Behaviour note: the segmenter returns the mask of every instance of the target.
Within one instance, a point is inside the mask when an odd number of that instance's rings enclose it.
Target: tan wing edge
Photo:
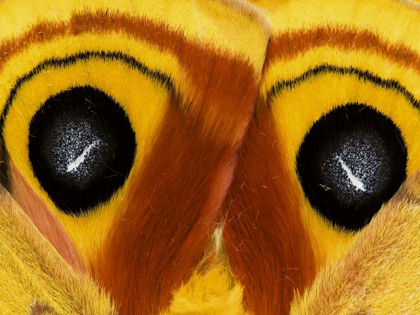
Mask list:
[[[100,290],[96,284],[86,276],[71,268],[35,227],[4,188],[0,186],[0,293],[0,314],[86,314],[111,315],[116,313],[114,306],[106,294]]]
[[[385,205],[371,222],[357,237],[355,242],[338,262],[320,272],[311,288],[302,296],[298,296],[293,302],[291,314],[307,315],[312,314],[420,314],[420,296],[418,292],[420,285],[420,171],[410,177],[395,196]]]

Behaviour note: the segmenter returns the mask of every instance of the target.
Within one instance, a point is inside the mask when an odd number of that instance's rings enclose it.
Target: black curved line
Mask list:
[[[8,98],[1,114],[0,119],[0,181],[6,189],[10,190],[10,182],[8,166],[8,162],[9,158],[5,146],[3,134],[5,120],[11,105],[18,91],[23,84],[42,71],[49,68],[61,68],[72,65],[81,60],[100,59],[104,60],[121,61],[133,69],[137,70],[151,79],[159,83],[171,93],[175,90],[174,84],[170,76],[163,73],[157,70],[151,70],[142,63],[138,61],[134,58],[121,52],[89,51],[82,52],[63,58],[51,58],[44,61],[38,65],[28,73],[19,78],[14,86],[11,90]]]
[[[368,71],[361,70],[353,67],[340,67],[327,64],[323,64],[316,67],[305,72],[301,75],[295,78],[278,82],[272,86],[267,94],[266,101],[272,102],[284,90],[293,88],[311,78],[327,73],[331,73],[345,75],[350,75],[358,77],[359,80],[368,81],[376,85],[389,90],[395,90],[402,94],[407,99],[411,105],[417,109],[420,109],[420,101],[415,98],[413,94],[409,92],[406,88],[397,81],[392,79],[383,79],[378,76],[373,74]]]

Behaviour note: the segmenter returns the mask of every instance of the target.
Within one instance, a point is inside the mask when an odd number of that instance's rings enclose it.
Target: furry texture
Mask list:
[[[21,209],[8,197],[2,197],[0,217],[0,274],[6,281],[0,285],[0,302],[5,313],[34,314],[115,314],[115,309],[101,290],[109,292],[119,314],[205,315],[354,314],[418,313],[417,271],[420,267],[417,248],[419,179],[420,159],[419,125],[420,91],[420,12],[417,4],[390,0],[350,1],[327,0],[317,4],[309,0],[283,1],[241,1],[233,0],[129,1],[24,1],[18,6],[12,0],[0,1],[0,85],[2,180]],[[407,175],[412,177],[364,230],[349,232],[331,224],[313,209],[305,196],[296,171],[296,156],[305,134],[321,116],[336,107],[351,103],[368,104],[391,119],[401,131],[408,150]],[[76,86],[91,86],[104,92],[125,110],[135,133],[136,151],[133,167],[124,185],[108,201],[79,216],[68,215],[58,209],[33,173],[28,150],[30,120],[48,98]],[[401,295],[410,297],[401,303]]]
[[[92,280],[71,268],[62,258],[42,235],[38,232],[29,219],[9,194],[1,186],[0,197],[1,202],[0,221],[0,276],[2,280],[0,284],[0,304],[1,314],[105,314],[109,315],[116,314],[114,307],[105,293],[97,287]]]
[[[411,176],[389,203],[385,205],[374,219],[356,238],[353,244],[346,253],[333,265],[320,272],[313,286],[303,296],[297,297],[293,304],[291,314],[307,315],[312,314],[415,314],[420,312],[420,298],[418,294],[419,251],[420,207],[420,172]]]

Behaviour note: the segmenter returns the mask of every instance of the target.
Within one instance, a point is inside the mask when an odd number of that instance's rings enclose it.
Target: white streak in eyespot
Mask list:
[[[100,141],[96,141],[92,143],[84,149],[80,156],[77,157],[74,161],[69,163],[67,166],[67,167],[66,171],[69,172],[74,171],[72,170],[77,169],[80,165],[84,161],[86,157],[94,146],[96,146],[99,142]]]
[[[364,192],[366,191],[366,190],[362,181],[353,174],[351,170],[344,162],[341,158],[342,157],[337,156],[338,159],[341,165],[341,166],[346,173],[351,183],[356,189],[356,190],[360,190]]]

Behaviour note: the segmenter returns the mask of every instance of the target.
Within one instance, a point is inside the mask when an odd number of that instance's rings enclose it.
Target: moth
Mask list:
[[[417,171],[420,167],[420,7],[417,2],[398,0],[345,1],[281,0],[254,1],[230,0],[120,0],[20,1],[0,0],[0,278],[0,314],[136,314],[155,315],[217,314],[236,315],[315,314],[419,314],[420,249],[420,179]]]

